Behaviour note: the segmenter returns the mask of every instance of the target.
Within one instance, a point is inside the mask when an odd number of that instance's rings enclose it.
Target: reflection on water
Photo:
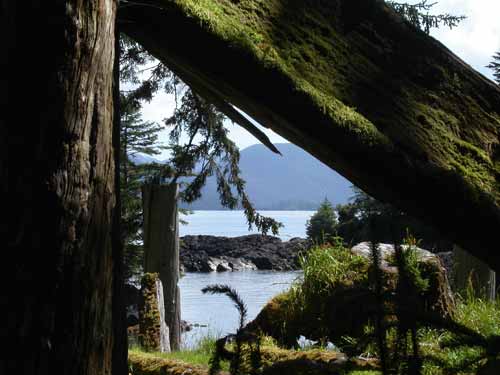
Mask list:
[[[179,283],[181,294],[181,318],[200,327],[194,327],[192,331],[183,334],[183,347],[192,347],[200,338],[208,335],[217,336],[223,336],[229,333],[234,333],[238,325],[238,312],[227,296],[219,295],[204,295],[200,290],[210,284],[227,284],[236,290],[248,307],[248,319],[252,320],[270,298],[288,288],[293,280],[300,276],[300,271],[283,272],[271,271],[244,271],[240,272],[208,273],[186,273]]]

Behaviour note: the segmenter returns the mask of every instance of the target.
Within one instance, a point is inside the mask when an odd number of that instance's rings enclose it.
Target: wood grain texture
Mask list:
[[[111,374],[113,338],[112,293],[114,270],[111,238],[113,211],[115,204],[115,174],[112,141],[113,119],[113,91],[114,32],[116,5],[114,0],[68,0],[53,2],[31,1],[16,2],[2,1],[1,20],[4,51],[0,81],[5,100],[0,116],[0,131],[5,145],[0,156],[1,181],[4,203],[2,207],[2,227],[7,229],[0,246],[7,257],[1,294],[2,320],[9,348],[0,358],[1,373],[46,374]]]
[[[170,332],[170,344],[172,350],[179,350],[181,341],[180,322],[181,307],[180,302],[180,294],[178,283],[180,277],[179,270],[179,231],[177,202],[179,193],[179,188],[177,184],[164,185],[146,184],[142,188],[144,213],[144,273],[158,273],[163,286],[163,294],[165,305],[165,320]]]

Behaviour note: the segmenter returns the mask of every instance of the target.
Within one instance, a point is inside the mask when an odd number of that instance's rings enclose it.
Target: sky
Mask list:
[[[495,52],[500,51],[500,0],[433,0],[429,2],[437,2],[431,13],[449,13],[455,15],[464,15],[468,18],[452,30],[446,27],[432,30],[430,35],[437,39],[468,64],[488,78],[493,79],[492,71],[486,67],[492,59]],[[145,120],[161,123],[163,119],[172,115],[175,105],[173,97],[162,93],[156,96],[152,103],[146,103],[143,107],[143,116]],[[245,130],[237,125],[228,124],[230,138],[242,149],[260,142]],[[270,130],[261,127],[273,143],[289,142]],[[167,136],[166,132],[161,135],[161,140],[166,141]],[[157,157],[165,160],[167,153]],[[418,0],[406,0],[410,3],[416,3]]]

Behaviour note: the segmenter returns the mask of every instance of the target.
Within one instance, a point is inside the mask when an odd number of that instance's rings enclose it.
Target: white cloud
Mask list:
[[[492,77],[492,71],[485,67],[492,59],[493,54],[500,49],[500,0],[440,0],[438,4],[434,7],[434,12],[439,13],[448,13],[456,15],[464,15],[468,18],[461,22],[458,27],[451,30],[447,28],[443,28],[433,31],[431,34],[439,40],[467,63],[491,79]]]

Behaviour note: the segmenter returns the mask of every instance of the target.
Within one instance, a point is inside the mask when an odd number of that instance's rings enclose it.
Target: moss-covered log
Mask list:
[[[379,199],[393,203],[430,224],[500,272],[500,259],[496,232],[500,225],[500,89],[461,60],[440,43],[402,20],[380,0],[145,0],[136,6],[129,4],[120,11],[125,32],[142,44],[197,90],[237,106],[257,120],[306,150]]]
[[[275,347],[262,347],[261,351],[262,365],[262,373],[267,375],[280,374],[296,375],[307,374],[311,375],[320,374],[349,374],[364,370],[363,374],[368,374],[379,369],[377,360],[348,359],[343,353],[315,349],[315,350],[300,351],[280,349]],[[209,375],[209,369],[205,366],[189,364],[179,360],[162,358],[152,353],[129,352],[129,367],[131,375],[155,375],[159,374],[174,375],[190,374],[197,375]],[[243,373],[251,373],[249,363],[245,362]],[[227,371],[220,371],[220,375],[228,375]]]
[[[188,364],[182,361],[162,358],[153,354],[129,352],[129,356],[128,360],[130,373],[132,375],[182,375],[186,374],[197,375],[208,375],[208,368],[203,366]]]

